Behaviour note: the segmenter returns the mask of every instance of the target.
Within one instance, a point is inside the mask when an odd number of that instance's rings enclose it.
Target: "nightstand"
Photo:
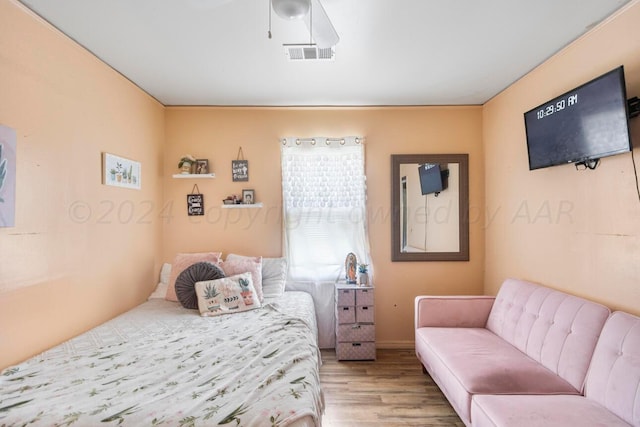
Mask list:
[[[374,288],[369,286],[360,286],[337,284],[335,293],[336,329],[336,359],[341,360],[376,360],[376,355],[374,309]]]

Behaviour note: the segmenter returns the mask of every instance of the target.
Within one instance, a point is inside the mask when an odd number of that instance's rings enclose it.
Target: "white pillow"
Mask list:
[[[160,282],[164,284],[168,284],[170,279],[171,273],[172,264],[168,263],[164,263],[161,269],[160,276]]]
[[[287,274],[287,268],[288,264],[286,258],[263,258],[262,270],[263,274],[262,280],[263,292],[264,297],[279,297],[284,293],[285,289]]]
[[[164,299],[165,298],[169,280],[171,273],[171,269],[172,265],[168,263],[164,263],[161,269],[160,276],[160,281],[152,294],[147,299],[156,299],[160,298]]]
[[[168,284],[160,282],[157,286],[153,293],[147,298],[149,299],[164,299],[166,295]]]
[[[285,289],[287,274],[287,268],[288,264],[286,258],[270,258],[262,257],[262,293],[265,298],[270,297],[279,297],[284,293]],[[229,260],[247,258],[254,258],[235,254],[229,254],[226,259]]]

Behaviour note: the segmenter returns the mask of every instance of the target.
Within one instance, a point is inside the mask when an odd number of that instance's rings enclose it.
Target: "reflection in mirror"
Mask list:
[[[460,251],[458,226],[459,222],[459,164],[455,163],[441,164],[428,163],[424,164],[406,163],[400,165],[400,177],[401,181],[400,216],[402,235],[400,247],[400,252],[456,252]],[[418,171],[423,171],[428,167],[435,171],[432,178],[425,173],[421,175]],[[430,181],[434,182],[438,191],[430,191]]]
[[[452,154],[450,155],[392,155],[392,205],[393,209],[392,232],[392,261],[469,260],[468,225],[468,154]]]

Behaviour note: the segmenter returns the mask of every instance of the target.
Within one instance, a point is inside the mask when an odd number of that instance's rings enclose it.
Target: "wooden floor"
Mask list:
[[[323,427],[402,426],[464,426],[439,389],[428,375],[422,373],[422,368],[413,350],[377,350],[377,361],[337,362],[334,350],[322,350],[323,365],[320,371],[321,382],[324,393],[326,408],[322,423]]]

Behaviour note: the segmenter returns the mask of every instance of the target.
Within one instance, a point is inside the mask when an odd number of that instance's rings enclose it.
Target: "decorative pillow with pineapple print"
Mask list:
[[[195,287],[198,303],[198,307],[202,316],[214,316],[251,310],[262,307],[260,301],[253,284],[251,273],[248,272],[236,275],[214,280],[196,282]]]

